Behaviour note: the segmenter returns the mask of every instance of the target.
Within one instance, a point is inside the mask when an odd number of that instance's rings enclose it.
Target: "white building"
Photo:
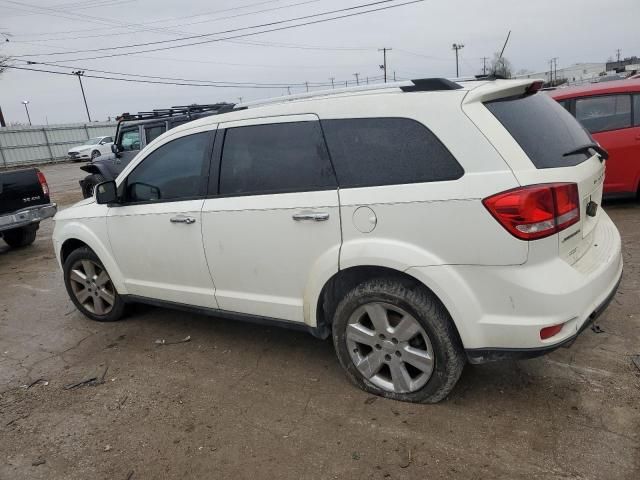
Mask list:
[[[606,72],[606,63],[602,62],[603,63],[579,63],[567,67],[557,68],[553,73],[553,78],[566,79],[568,83],[581,83],[602,75]],[[521,75],[516,75],[512,78],[541,78],[548,82],[551,80],[550,71],[546,71],[533,73],[529,73]]]

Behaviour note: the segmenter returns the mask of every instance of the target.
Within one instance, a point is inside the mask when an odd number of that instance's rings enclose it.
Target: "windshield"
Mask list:
[[[86,145],[95,145],[99,143],[102,139],[104,137],[95,137],[97,138],[92,138],[86,141],[85,144]]]
[[[538,169],[575,166],[583,162],[592,156],[589,151],[581,147],[595,143],[590,135],[569,112],[544,92],[531,95],[505,98],[488,102],[484,104],[510,133]]]

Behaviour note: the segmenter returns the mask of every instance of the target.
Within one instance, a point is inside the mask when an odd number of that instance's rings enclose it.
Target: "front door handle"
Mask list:
[[[192,224],[196,222],[196,219],[192,217],[181,215],[177,215],[177,216],[170,218],[170,223],[175,223]]]
[[[314,221],[318,222],[321,221],[325,221],[329,219],[329,213],[325,212],[301,212],[293,214],[292,218],[296,221]]]

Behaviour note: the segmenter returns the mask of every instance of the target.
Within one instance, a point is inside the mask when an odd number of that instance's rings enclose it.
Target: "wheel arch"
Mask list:
[[[96,233],[80,223],[71,223],[66,225],[60,233],[56,232],[58,238],[63,237],[57,252],[62,268],[69,254],[78,248],[86,247],[92,250],[100,260],[108,272],[114,285],[120,294],[127,294],[123,275],[115,260],[112,256],[109,248],[100,239]]]
[[[425,289],[436,299],[449,314],[452,320],[453,328],[461,341],[459,330],[451,311],[435,291],[420,279],[407,272],[384,266],[372,265],[359,265],[340,270],[328,279],[319,294],[315,310],[316,335],[322,338],[327,338],[330,334],[334,313],[341,299],[352,289],[362,282],[376,278],[389,278]]]

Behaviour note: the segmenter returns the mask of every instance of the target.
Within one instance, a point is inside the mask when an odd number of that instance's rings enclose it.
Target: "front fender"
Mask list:
[[[107,217],[94,217],[92,218],[83,218],[81,223],[73,220],[65,221],[56,221],[53,236],[54,241],[55,253],[59,263],[62,268],[61,253],[62,247],[67,240],[78,240],[84,243],[95,252],[107,270],[118,293],[123,294],[128,294],[122,273],[113,257],[109,243],[107,229]]]

